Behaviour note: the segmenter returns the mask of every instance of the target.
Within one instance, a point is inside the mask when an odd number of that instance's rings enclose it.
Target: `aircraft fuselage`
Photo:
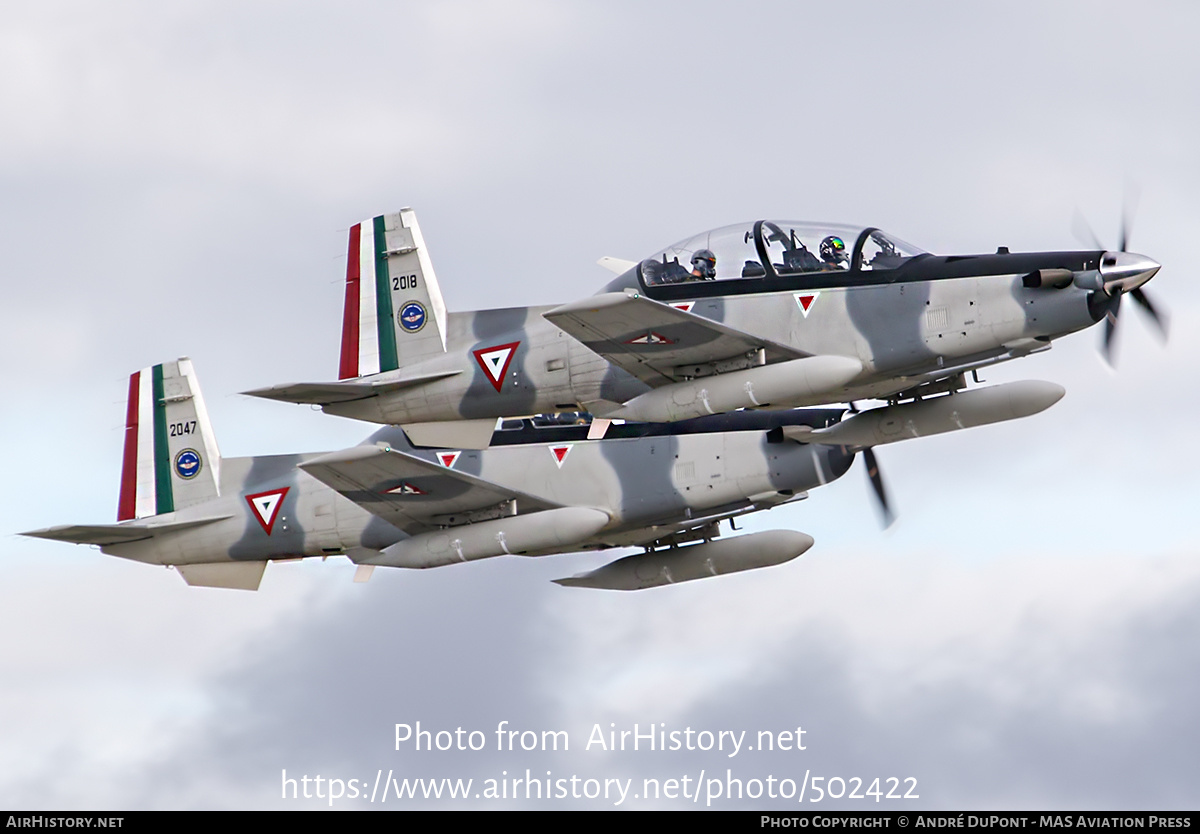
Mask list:
[[[1099,253],[1052,253],[987,257],[980,260],[1019,259],[1019,270],[1001,274],[849,285],[839,273],[808,277],[803,288],[696,298],[697,290],[717,290],[713,284],[663,287],[646,295],[672,305],[688,305],[692,314],[812,355],[849,357],[862,362],[863,373],[825,403],[888,397],[955,369],[966,370],[1047,348],[1052,340],[1095,324],[1087,292],[1072,286],[1061,289],[1026,288],[1022,278],[1041,263],[1052,269],[1069,262],[1082,274]],[[585,409],[595,401],[624,402],[649,391],[651,386],[610,362],[542,316],[556,308],[547,306],[447,314],[447,350],[405,364],[397,376],[449,371],[462,372],[407,390],[323,406],[328,413],[380,423],[403,424],[416,422],[493,417]],[[501,379],[477,356],[510,349]],[[631,273],[605,289],[646,291]]]
[[[630,426],[605,440],[587,441],[587,426],[524,428],[498,432],[490,449],[458,451],[450,465],[454,471],[477,477],[556,506],[584,507],[603,511],[610,519],[600,532],[560,549],[565,552],[648,543],[697,524],[708,516],[722,516],[781,503],[843,475],[854,457],[840,447],[802,445],[768,434],[769,427],[753,414],[720,416],[710,425],[727,429],[674,434],[661,427]],[[380,551],[410,536],[312,477],[301,466],[321,456],[315,454],[222,459],[220,497],[154,518],[157,525],[228,516],[199,527],[166,532],[138,541],[102,546],[105,553],[154,564],[185,565],[231,561],[261,561],[349,552],[362,561],[366,551]],[[398,451],[444,467],[444,450],[413,448],[399,428],[384,428],[364,442],[364,447],[386,444]],[[391,483],[376,484],[387,499],[420,503],[442,497],[445,485],[411,477],[399,493]],[[414,534],[443,528],[432,524],[410,529]],[[836,422],[838,412],[830,412],[823,417]]]

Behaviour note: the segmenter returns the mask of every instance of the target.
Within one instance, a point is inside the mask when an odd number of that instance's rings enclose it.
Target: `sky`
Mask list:
[[[0,11],[0,364],[6,384],[0,415],[7,470],[0,513],[0,806],[36,809],[510,808],[1031,809],[1195,809],[1200,772],[1195,704],[1200,693],[1200,572],[1194,527],[1200,456],[1192,437],[1200,297],[1189,274],[1200,216],[1198,8],[1188,2],[914,3],[495,3],[45,2]],[[548,581],[604,562],[596,555],[498,559],[422,572],[380,570],[360,585],[345,558],[269,566],[259,593],[188,588],[174,572],[15,535],[25,529],[114,519],[127,374],[185,354],[193,358],[225,456],[329,450],[359,442],[373,427],[237,392],[283,382],[334,378],[347,230],[355,221],[414,206],[450,310],[567,302],[594,292],[609,279],[597,257],[639,258],[705,229],[768,216],[872,225],[938,254],[1078,248],[1076,214],[1115,248],[1123,210],[1131,216],[1131,248],[1164,264],[1147,291],[1172,317],[1166,346],[1131,305],[1123,307],[1115,370],[1100,360],[1098,329],[1063,339],[1050,352],[986,370],[986,382],[1049,379],[1068,389],[1062,402],[1035,418],[882,448],[877,453],[900,520],[881,531],[861,464],[805,501],[746,519],[747,529],[802,529],[817,541],[804,557],[779,567],[628,595],[559,587]],[[603,750],[593,735],[636,728],[744,741],[754,750]],[[369,800],[367,784],[394,779],[474,779],[469,798]],[[484,750],[419,750],[396,739],[396,724],[481,733]],[[527,775],[594,796],[474,798],[484,784]],[[501,721],[508,730],[566,731],[569,750],[496,750]],[[320,776],[360,795],[287,799],[288,779]],[[758,750],[764,737],[803,750]],[[641,796],[647,778],[665,793]]]

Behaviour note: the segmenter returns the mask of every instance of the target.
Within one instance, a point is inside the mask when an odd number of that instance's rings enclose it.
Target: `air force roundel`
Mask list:
[[[426,310],[422,304],[416,301],[409,301],[402,306],[397,315],[400,326],[407,332],[414,333],[420,331],[425,325],[427,318]]]
[[[200,455],[193,449],[189,448],[181,451],[177,454],[174,460],[174,467],[177,474],[182,479],[189,480],[194,477],[201,471],[202,465],[202,461]]]

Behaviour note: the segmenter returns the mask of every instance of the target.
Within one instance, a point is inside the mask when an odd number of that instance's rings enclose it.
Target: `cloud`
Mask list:
[[[1187,275],[1197,217],[1194,10],[1163,3],[1137,20],[1144,53],[1130,52],[1124,7],[1015,6],[999,13],[851,3],[829,16],[797,4],[655,6],[522,4],[352,5],[130,4],[58,4],[7,10],[0,37],[0,105],[8,116],[0,145],[0,362],[8,388],[0,416],[8,456],[3,532],[113,518],[125,374],[179,354],[195,358],[226,455],[330,449],[358,441],[371,428],[233,394],[255,386],[333,375],[347,226],[400,205],[416,206],[451,310],[567,301],[594,291],[608,277],[592,263],[603,253],[636,259],[699,230],[755,217],[786,216],[877,224],[936,252],[1071,248],[1070,213],[1080,203],[1102,238],[1113,241],[1125,177],[1142,186],[1133,242],[1165,265],[1150,288],[1175,317],[1171,346],[1159,347],[1136,315],[1123,312],[1119,371],[1098,363],[1093,332],[1062,340],[1052,352],[985,372],[988,382],[1044,377],[1069,388],[1061,404],[1029,420],[879,450],[901,522],[879,535],[859,468],[799,504],[753,518],[746,526],[802,528],[818,541],[803,559],[780,568],[635,595],[589,593],[548,584],[600,559],[506,560],[418,573],[379,571],[369,586],[351,586],[346,563],[273,566],[257,596],[189,589],[172,574],[47,542],[6,539],[0,618],[6,631],[0,793],[27,807],[295,807],[278,799],[280,773],[490,777],[530,769],[638,779],[718,772],[918,777],[921,807],[1183,807],[1193,792],[1197,585],[1189,521],[1196,498],[1191,379],[1197,296]],[[593,726],[657,723],[715,729],[810,729],[802,755],[626,754],[579,750]],[[392,725],[418,721],[431,727],[568,729],[573,746],[567,753],[398,754]]]
[[[563,566],[512,558],[440,571],[386,573],[311,610],[295,605],[272,628],[258,630],[220,670],[206,674],[196,690],[206,707],[175,722],[174,732],[126,765],[125,780],[105,795],[114,807],[295,807],[306,803],[279,800],[281,772],[373,782],[379,770],[399,777],[499,778],[501,773],[634,779],[718,777],[802,779],[804,773],[842,778],[915,777],[921,799],[884,804],[889,808],[1180,808],[1189,803],[1195,734],[1187,729],[1196,691],[1194,634],[1200,575],[1191,557],[1082,561],[1045,554],[982,565],[942,556],[900,562],[887,555],[841,555],[836,559],[798,561],[781,568],[648,594],[623,595],[560,589],[545,582]],[[673,752],[585,750],[592,732],[634,728],[746,732],[746,746],[757,744],[760,732],[804,731],[805,751]],[[429,731],[480,730],[488,747],[478,752],[394,750],[394,724],[418,722]],[[572,748],[565,752],[495,751],[495,730],[502,720],[515,730],[567,730]],[[105,753],[93,746],[62,751],[78,774]],[[605,800],[524,801],[503,807],[609,807]],[[719,801],[715,807],[795,808],[795,802]],[[635,807],[682,807],[679,801],[628,800]],[[810,808],[866,808],[847,800]],[[371,807],[363,798],[346,807]]]

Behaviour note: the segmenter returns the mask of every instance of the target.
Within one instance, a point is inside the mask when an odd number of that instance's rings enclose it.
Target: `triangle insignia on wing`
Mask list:
[[[673,303],[669,306],[671,306],[682,311],[690,313],[695,303],[694,301],[685,302]]]
[[[794,296],[800,310],[806,319],[813,305],[820,294],[818,291],[813,293],[796,293]]]
[[[461,451],[445,451],[436,453],[438,460],[445,468],[452,468],[461,454]]]
[[[520,342],[509,343],[476,349],[473,354],[477,362],[496,391],[500,392],[510,365]]]
[[[426,491],[408,482],[401,482],[403,483],[389,489],[385,490],[385,494],[404,495],[428,495]]]
[[[648,331],[644,334],[626,341],[625,344],[638,345],[665,345],[674,344],[674,340],[653,331]]]
[[[252,511],[252,514],[262,527],[267,535],[271,535],[274,524],[279,515],[279,511],[290,486],[245,496]]]
[[[574,444],[562,444],[548,447],[558,468],[561,469],[567,456]]]

